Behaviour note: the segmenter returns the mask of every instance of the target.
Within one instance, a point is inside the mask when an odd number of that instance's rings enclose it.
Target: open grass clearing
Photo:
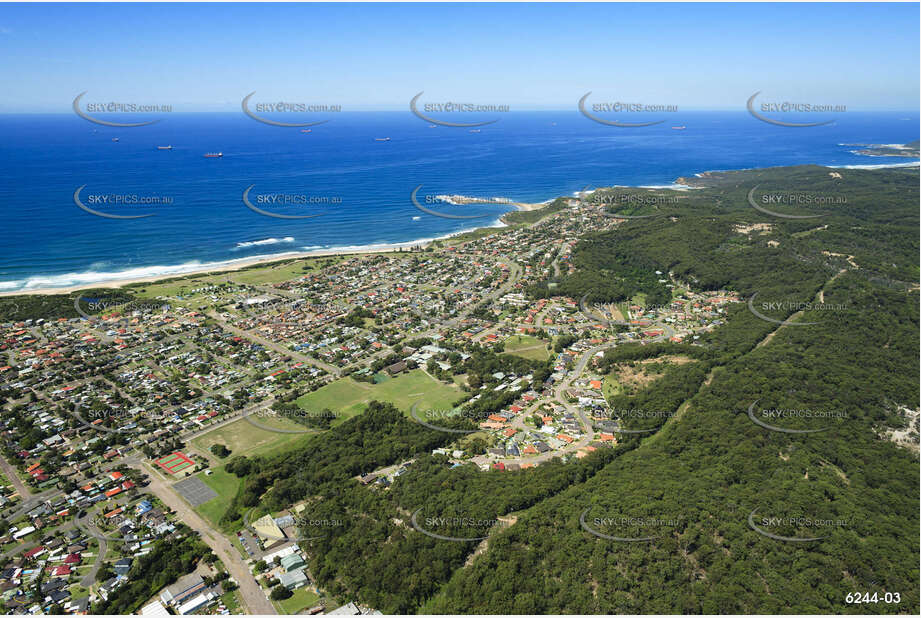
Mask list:
[[[305,410],[316,411],[331,410],[339,414],[335,424],[364,411],[370,401],[377,400],[390,403],[407,413],[413,405],[418,402],[421,409],[449,409],[464,394],[455,384],[447,384],[433,379],[419,368],[397,376],[378,384],[371,384],[356,381],[348,377],[337,380],[321,388],[298,399],[297,404]]]

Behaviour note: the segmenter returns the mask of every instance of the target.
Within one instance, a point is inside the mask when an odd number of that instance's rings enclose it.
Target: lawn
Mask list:
[[[221,601],[230,612],[232,614],[236,613],[240,606],[239,600],[237,596],[237,590],[233,590],[224,594],[220,598]]]
[[[228,447],[232,454],[222,461],[227,461],[236,455],[265,455],[297,447],[298,443],[308,439],[316,432],[293,434],[272,432],[253,425],[243,418],[208,432],[192,440],[193,445],[202,450],[209,450],[212,445],[220,443]],[[211,468],[212,474],[198,473],[199,478],[218,493],[217,497],[199,506],[195,510],[215,526],[219,526],[219,522],[237,491],[241,479],[225,471],[223,466]],[[291,428],[304,429],[304,426],[289,420],[266,417],[260,417],[255,420],[263,425]]]
[[[231,452],[230,457],[237,455],[261,455],[276,451],[296,441],[303,439],[309,433],[295,434],[273,432],[255,425],[243,418],[222,426],[192,440],[192,444],[202,450],[210,452],[210,446],[217,444],[224,444]],[[291,429],[307,430],[305,426],[288,419],[281,419],[269,417],[254,417],[253,421],[261,425]]]
[[[611,397],[619,395],[623,393],[624,389],[623,385],[618,380],[614,372],[611,372],[604,378],[602,392],[605,399],[609,401]]]
[[[337,380],[313,392],[299,398],[296,403],[303,409],[313,411],[321,411],[327,408],[342,415],[333,422],[341,422],[345,419],[363,412],[368,402],[377,400],[391,403],[407,414],[414,403],[420,403],[420,409],[449,409],[464,393],[455,385],[451,385],[432,379],[421,368],[374,385],[356,381],[348,377]]]
[[[73,584],[69,589],[72,599],[78,599],[89,595],[89,589],[85,588],[78,584]]]
[[[317,264],[328,259],[339,261],[335,258],[320,257],[311,259],[301,259],[290,262],[229,273],[229,278],[236,282],[253,285],[265,285],[294,279],[317,269]]]
[[[284,614],[296,614],[302,610],[316,605],[319,598],[309,587],[303,587],[294,591],[290,598],[280,601],[275,602],[276,607]]]
[[[198,474],[199,478],[216,492],[218,496],[196,507],[195,511],[204,517],[216,528],[220,529],[219,523],[227,508],[236,494],[241,481],[238,477],[225,471],[223,467],[212,469],[212,475]]]
[[[188,296],[189,290],[210,285],[218,285],[226,282],[228,276],[216,275],[191,275],[186,278],[165,281],[161,283],[149,283],[129,287],[140,298],[155,298],[160,295],[174,299],[180,295],[184,295],[184,301],[172,300],[172,304],[185,304],[200,303],[206,301],[210,302],[210,293],[199,294]]]
[[[543,361],[550,357],[547,348],[547,342],[532,336],[526,335],[514,335],[505,340],[505,353],[512,354],[524,358],[534,360]]]

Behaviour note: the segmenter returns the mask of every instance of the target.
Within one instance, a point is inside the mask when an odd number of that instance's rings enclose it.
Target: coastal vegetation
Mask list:
[[[235,507],[264,501],[279,507],[308,498],[316,499],[311,512],[347,522],[310,542],[311,570],[326,589],[355,597],[386,612],[466,613],[837,612],[845,610],[845,595],[853,589],[902,592],[899,607],[872,607],[874,611],[918,611],[913,565],[917,565],[917,458],[881,436],[882,429],[902,423],[896,409],[918,399],[918,294],[890,282],[917,280],[918,171],[846,172],[846,184],[837,186],[826,168],[806,167],[724,174],[677,203],[669,216],[627,221],[614,230],[586,236],[573,250],[574,274],[560,277],[553,292],[621,302],[643,292],[649,303],[670,301],[671,289],[646,273],[659,269],[667,280],[691,281],[700,290],[731,290],[772,300],[822,298],[837,310],[778,308],[769,317],[814,324],[788,327],[755,317],[742,302],[728,309],[724,322],[694,343],[620,346],[602,356],[601,371],[671,355],[693,361],[663,364],[660,374],[644,388],[615,395],[607,404],[615,409],[657,411],[661,414],[622,419],[624,426],[645,432],[625,435],[616,449],[596,453],[578,462],[552,463],[519,472],[481,472],[468,465],[452,469],[427,452],[451,438],[426,434],[396,410],[375,402],[294,461],[252,459],[238,465],[245,482]],[[780,190],[849,192],[846,211],[826,215],[827,230],[803,236],[816,222],[770,218],[748,205],[746,194],[755,184]],[[453,536],[489,536],[487,544],[440,541],[411,529],[409,516],[421,507],[423,513],[505,520],[487,529],[454,531]],[[619,517],[670,523],[649,542],[620,543],[589,534],[579,523],[587,508],[589,520]],[[771,431],[751,421],[747,411],[754,401],[764,408],[819,411],[826,415],[824,425],[805,415],[775,421],[784,428],[823,431],[798,434]],[[348,477],[413,456],[416,462],[386,492],[362,486]],[[752,512],[784,521],[774,532],[794,538],[810,533],[790,521],[824,522],[818,541],[786,542],[760,535],[747,520]],[[467,369],[473,381],[486,381],[507,355],[477,354]],[[546,286],[534,286],[535,298],[551,293]]]

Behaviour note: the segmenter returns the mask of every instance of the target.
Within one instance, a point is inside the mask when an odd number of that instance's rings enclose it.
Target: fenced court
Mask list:
[[[155,463],[172,475],[174,475],[190,467],[195,465],[193,461],[180,452],[178,451],[154,461]]]
[[[194,476],[185,479],[174,484],[173,489],[179,493],[193,508],[205,503],[219,496],[212,488],[207,485],[198,477]]]

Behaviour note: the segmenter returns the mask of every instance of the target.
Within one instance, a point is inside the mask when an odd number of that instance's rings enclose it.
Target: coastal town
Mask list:
[[[0,474],[0,603],[12,613],[92,613],[124,589],[139,585],[147,554],[159,539],[200,552],[190,572],[175,563],[176,580],[146,596],[140,614],[374,614],[376,610],[330,594],[317,585],[309,570],[309,548],[298,526],[310,509],[303,502],[227,530],[220,518],[237,491],[237,478],[223,469],[233,456],[278,453],[357,414],[373,399],[391,403],[416,422],[457,436],[449,445],[435,450],[453,467],[474,466],[486,473],[513,472],[554,460],[569,461],[615,445],[625,432],[638,432],[629,413],[609,406],[610,396],[655,378],[655,366],[639,363],[611,369],[602,363],[605,352],[625,343],[694,342],[723,323],[738,295],[728,290],[703,291],[667,272],[648,273],[671,292],[670,302],[653,305],[638,297],[618,304],[551,294],[540,299],[528,292],[535,284],[573,272],[572,249],[584,231],[610,229],[622,222],[582,196],[560,200],[524,223],[483,230],[407,250],[289,260],[238,271],[210,273],[135,285],[130,298],[116,289],[79,296],[74,303],[79,317],[11,321],[0,324]],[[369,491],[386,491],[412,464],[411,460],[355,477]],[[497,369],[485,371],[475,360],[492,358]],[[679,356],[662,362],[689,362]]]

